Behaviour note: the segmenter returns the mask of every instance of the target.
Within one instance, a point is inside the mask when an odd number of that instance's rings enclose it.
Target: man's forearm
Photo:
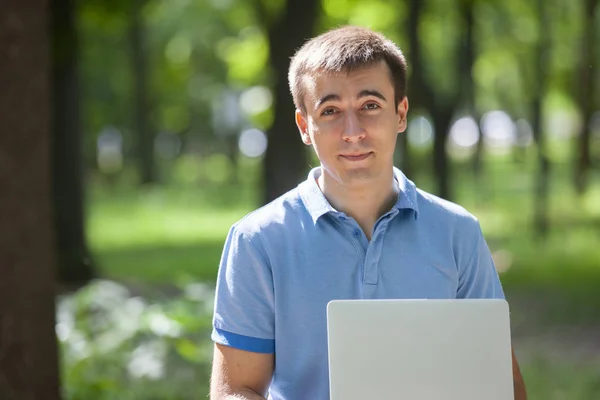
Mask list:
[[[243,390],[235,393],[228,394],[228,395],[222,398],[222,400],[267,400],[262,396],[252,391],[248,390]]]
[[[513,382],[514,392],[514,400],[527,400],[526,388],[522,374],[515,355],[514,349],[511,349],[512,355]]]
[[[519,379],[514,381],[514,400],[527,400],[526,388],[523,379]]]

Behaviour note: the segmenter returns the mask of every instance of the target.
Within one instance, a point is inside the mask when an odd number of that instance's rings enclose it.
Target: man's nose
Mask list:
[[[344,119],[343,140],[349,142],[362,140],[366,134],[356,113],[352,112],[347,112]]]

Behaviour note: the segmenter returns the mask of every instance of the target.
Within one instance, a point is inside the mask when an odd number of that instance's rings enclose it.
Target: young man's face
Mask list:
[[[305,98],[306,114],[296,111],[296,120],[303,142],[308,145],[312,145],[321,163],[325,174],[342,184],[360,183],[391,172],[397,135],[406,129],[406,116],[408,109],[408,102],[406,96],[396,108],[394,88],[388,66],[383,62],[347,73],[343,72],[335,75],[318,74],[313,78],[305,79]]]

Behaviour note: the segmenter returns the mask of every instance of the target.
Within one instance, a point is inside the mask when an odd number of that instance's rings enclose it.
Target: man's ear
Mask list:
[[[399,133],[404,132],[407,128],[407,115],[409,107],[408,99],[405,95],[404,98],[399,102],[397,112],[399,120],[398,121],[398,131]]]
[[[301,110],[296,109],[295,116],[296,125],[297,125],[300,134],[303,142],[307,145],[311,145],[312,143],[310,137],[308,133],[308,123],[306,118],[302,112]]]

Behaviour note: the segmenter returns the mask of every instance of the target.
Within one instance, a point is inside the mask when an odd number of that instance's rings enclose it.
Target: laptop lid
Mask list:
[[[506,300],[478,299],[462,300],[336,300],[329,303],[327,309],[330,392],[330,400],[399,399],[422,400],[514,400],[513,387],[509,309]]]

